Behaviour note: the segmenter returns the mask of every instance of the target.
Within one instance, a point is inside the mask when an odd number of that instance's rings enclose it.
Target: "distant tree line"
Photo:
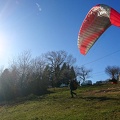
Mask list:
[[[76,59],[71,55],[64,51],[54,51],[48,52],[40,56],[33,59],[32,57],[31,59],[31,52],[29,51],[24,51],[24,52],[17,56],[16,59],[14,59],[12,60],[10,65],[9,68],[8,68],[1,70],[0,77],[0,101],[5,101],[15,99],[18,97],[23,97],[32,94],[38,95],[45,94],[47,91],[48,86],[55,87],[59,87],[61,83],[68,84],[70,79],[73,79],[77,77],[78,71],[76,66],[74,66]]]
[[[69,80],[79,78],[79,80],[84,82],[86,80],[91,77],[90,74],[93,71],[90,69],[88,69],[83,66],[81,67],[79,67],[75,65],[76,61],[76,59],[71,55],[66,52],[61,50],[62,51],[51,51],[41,55],[41,56],[34,58],[31,57],[31,52],[29,51],[25,51],[19,55],[10,62],[9,68],[3,69],[0,70],[0,101],[3,101],[14,100],[14,99],[30,95],[30,94],[41,95],[47,93],[48,87],[59,87],[62,83],[67,85],[69,84]],[[120,68],[116,66],[107,66],[105,70],[105,71],[111,78],[115,78],[117,80],[120,73]]]
[[[110,79],[109,80],[110,82],[117,83],[119,79],[120,71],[120,67],[116,66],[107,66],[105,69],[106,74],[109,75]]]

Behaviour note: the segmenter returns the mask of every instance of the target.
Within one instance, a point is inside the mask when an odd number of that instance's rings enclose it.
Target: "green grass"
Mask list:
[[[47,95],[36,97],[33,99],[22,102],[14,103],[0,106],[0,120],[119,120],[120,118],[120,84],[114,85],[108,84],[110,85],[94,86],[84,87],[80,87],[76,90],[77,96],[78,97],[72,98],[71,99],[69,88],[62,88],[50,89],[51,93],[52,91],[53,93]]]

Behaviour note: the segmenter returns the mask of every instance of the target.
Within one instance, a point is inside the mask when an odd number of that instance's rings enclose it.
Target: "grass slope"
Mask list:
[[[69,88],[62,88],[50,89],[51,93],[52,91],[53,93],[46,95],[38,97],[34,97],[34,99],[24,101],[24,102],[15,103],[10,105],[1,105],[0,108],[0,120],[120,120],[120,84],[115,85],[107,84],[109,85],[95,86],[84,87],[80,87],[76,90],[77,96],[78,97],[72,98],[70,97],[70,93]]]

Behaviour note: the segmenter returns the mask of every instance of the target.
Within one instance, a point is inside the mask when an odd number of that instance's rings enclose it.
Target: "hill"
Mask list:
[[[72,98],[70,97],[70,93],[69,88],[62,88],[48,89],[52,92],[51,93],[46,95],[40,96],[36,96],[32,95],[28,97],[21,100],[19,98],[19,102],[13,102],[7,103],[4,105],[0,104],[0,120],[119,120],[120,116],[120,83],[115,85],[111,84],[104,85],[98,86],[94,86],[80,87],[76,90],[77,96],[78,97]]]

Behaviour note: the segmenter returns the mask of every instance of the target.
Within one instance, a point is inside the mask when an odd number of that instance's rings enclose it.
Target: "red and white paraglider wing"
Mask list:
[[[88,13],[83,22],[78,35],[78,47],[80,50],[81,54],[85,55],[93,45],[96,41],[104,32],[107,28],[111,26],[111,24],[113,24],[117,26],[120,26],[120,17],[119,13],[110,7],[106,5],[100,4],[102,5],[97,5],[92,8]],[[119,21],[118,19],[119,17]]]
[[[115,10],[112,8],[111,9],[110,16],[110,20],[111,24],[116,26],[120,27],[120,13],[119,13]]]

